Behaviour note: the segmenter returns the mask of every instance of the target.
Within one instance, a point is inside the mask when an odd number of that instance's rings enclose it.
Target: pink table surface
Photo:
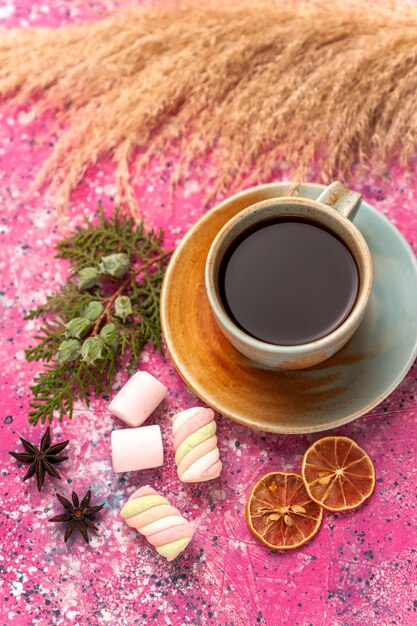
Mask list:
[[[354,438],[367,449],[376,467],[377,483],[374,495],[360,510],[344,515],[326,514],[319,535],[310,543],[293,553],[274,553],[257,542],[248,531],[244,515],[245,502],[253,480],[274,469],[299,471],[303,451],[320,435],[280,436],[252,431],[219,416],[219,441],[224,470],[219,481],[189,487],[178,482],[170,439],[171,414],[199,402],[182,382],[169,360],[145,349],[138,366],[158,376],[169,387],[169,395],[149,421],[162,426],[166,461],[163,468],[140,473],[114,475],[110,459],[110,431],[123,425],[109,415],[106,398],[94,401],[90,409],[77,403],[73,422],[53,423],[54,439],[70,438],[70,460],[60,466],[63,482],[49,480],[40,495],[33,480],[22,484],[23,471],[7,452],[19,449],[19,435],[37,443],[44,429],[27,424],[30,381],[42,365],[25,363],[24,350],[33,340],[38,323],[23,320],[23,314],[64,280],[69,266],[53,258],[55,242],[85,215],[93,216],[100,199],[110,213],[114,208],[114,167],[106,160],[90,171],[73,198],[66,224],[58,224],[53,201],[41,194],[27,195],[30,181],[51,148],[42,133],[49,121],[30,122],[25,107],[18,110],[2,109],[0,131],[0,254],[1,326],[2,332],[0,405],[0,624],[26,625],[171,624],[330,626],[417,624],[416,406],[417,368],[413,368],[394,394],[367,415],[335,432]],[[166,563],[118,516],[122,504],[134,488],[149,482],[171,499],[198,528],[194,541],[176,562]],[[165,228],[165,246],[174,246],[202,212],[200,188],[202,173],[193,171],[175,198],[173,211],[166,211],[169,156],[136,178],[137,191],[146,224]],[[352,177],[348,182],[391,219],[414,247],[417,242],[416,184],[414,172],[402,172],[394,163],[384,177]],[[57,25],[103,15],[105,2],[5,0],[0,5],[0,24],[9,27],[32,24]],[[73,488],[81,494],[91,486],[96,501],[106,503],[99,517],[99,532],[87,547],[79,536],[64,545],[61,527],[47,523],[48,518],[61,512],[54,493],[69,495]],[[116,386],[128,378],[124,371],[117,377]],[[121,3],[106,4],[112,10]]]

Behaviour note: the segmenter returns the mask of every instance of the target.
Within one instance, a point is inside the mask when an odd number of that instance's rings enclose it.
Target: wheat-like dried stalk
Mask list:
[[[38,175],[36,185],[48,184],[58,192],[59,203],[64,206],[89,165],[96,162],[101,155],[111,153],[117,165],[116,177],[120,194],[135,213],[137,209],[129,169],[133,163],[143,165],[171,144],[180,156],[173,182],[180,181],[191,162],[200,160],[211,151],[214,166],[210,173],[213,193],[222,193],[233,187],[270,179],[278,161],[285,157],[296,177],[303,178],[314,159],[324,181],[335,174],[344,177],[356,163],[365,168],[368,161],[383,164],[391,156],[406,160],[414,154],[417,132],[417,10],[406,3],[366,4],[361,1],[323,0],[316,4],[305,2],[230,0],[226,3],[214,0],[203,7],[197,1],[133,8],[97,23],[53,29],[33,29],[2,32],[0,39],[0,95],[19,103],[33,95],[37,115],[51,108],[56,111],[58,124],[66,123],[66,127]]]

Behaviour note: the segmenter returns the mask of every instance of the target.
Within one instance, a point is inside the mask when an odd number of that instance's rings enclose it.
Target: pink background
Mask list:
[[[282,554],[268,551],[251,536],[245,523],[244,506],[252,482],[273,469],[299,471],[303,451],[320,435],[280,436],[253,431],[218,417],[219,438],[224,470],[219,481],[189,487],[178,482],[170,439],[170,418],[176,412],[199,402],[178,377],[169,359],[145,350],[138,366],[159,376],[171,393],[147,423],[159,423],[164,431],[165,467],[136,474],[113,474],[110,457],[110,431],[123,425],[108,414],[108,399],[95,400],[89,410],[77,403],[73,422],[53,423],[53,439],[70,438],[69,460],[60,466],[63,482],[49,480],[40,495],[33,480],[22,484],[25,467],[20,468],[7,452],[20,449],[19,435],[37,444],[45,428],[28,425],[29,384],[41,365],[25,363],[24,350],[32,342],[38,323],[23,320],[23,314],[65,279],[69,265],[54,259],[54,244],[85,215],[93,216],[100,199],[110,213],[114,208],[113,164],[104,160],[89,172],[73,198],[66,223],[58,223],[53,201],[41,194],[27,195],[30,182],[52,148],[43,133],[49,121],[31,122],[24,107],[15,111],[6,107],[0,111],[0,271],[2,349],[0,390],[0,624],[27,625],[70,624],[77,625],[190,624],[296,626],[411,625],[417,624],[416,406],[417,370],[415,366],[395,392],[367,415],[335,432],[352,437],[369,452],[376,468],[377,483],[374,495],[360,510],[343,515],[326,514],[320,532],[312,542],[296,551]],[[195,539],[178,561],[166,563],[119,516],[120,507],[134,489],[148,482],[171,500],[197,528]],[[169,164],[168,157],[135,178],[145,223],[165,228],[165,246],[173,247],[203,211],[200,188],[204,175],[194,170],[177,194],[171,211],[167,211]],[[414,171],[404,172],[394,163],[379,180],[370,175],[350,178],[349,183],[392,220],[415,249],[417,238],[416,185]],[[111,10],[122,3],[13,0],[0,2],[0,24],[8,27],[75,22],[102,16],[106,7]],[[94,503],[106,503],[98,518],[100,530],[87,547],[79,536],[63,544],[63,526],[48,524],[46,520],[62,511],[54,493],[70,494],[72,487],[81,495],[91,487]],[[121,371],[115,384],[122,384],[128,375]],[[277,170],[276,181],[284,174]]]

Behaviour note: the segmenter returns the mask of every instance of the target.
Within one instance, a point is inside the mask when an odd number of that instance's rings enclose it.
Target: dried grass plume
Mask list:
[[[414,154],[417,132],[417,9],[407,4],[324,0],[319,3],[235,0],[201,3],[197,1],[133,8],[96,23],[52,29],[32,29],[0,32],[0,97],[20,103],[32,96],[36,115],[53,108],[58,123],[66,126],[36,179],[36,185],[49,185],[56,193],[61,205],[65,205],[90,164],[109,152],[116,163],[116,179],[121,198],[136,213],[137,205],[131,183],[131,172],[170,145],[181,155],[172,181],[179,182],[189,166],[211,152],[214,164],[212,193],[222,193],[241,185],[268,180],[283,154],[297,177],[302,179],[314,159],[324,179],[334,175],[344,176],[356,164],[363,168],[369,159],[381,163],[394,156],[405,160]]]

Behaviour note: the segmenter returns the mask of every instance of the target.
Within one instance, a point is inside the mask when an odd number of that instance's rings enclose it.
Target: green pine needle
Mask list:
[[[97,223],[93,225],[88,219],[69,236],[57,244],[57,257],[69,260],[72,266],[67,282],[43,304],[27,313],[26,319],[42,318],[41,328],[35,337],[37,344],[26,349],[26,360],[31,361],[43,361],[46,367],[35,378],[31,387],[33,398],[30,404],[29,420],[32,424],[51,422],[57,415],[61,421],[65,416],[72,418],[74,400],[83,400],[88,407],[92,395],[98,397],[109,392],[115,375],[123,362],[130,372],[136,365],[143,347],[149,341],[155,349],[162,350],[159,308],[161,287],[166,264],[170,254],[161,248],[162,233],[146,232],[143,226],[116,210],[112,218],[106,219],[100,206]],[[123,252],[130,260],[130,270],[121,277],[101,276],[97,285],[81,291],[77,284],[78,272],[87,266],[99,269],[101,257]],[[88,304],[99,301],[104,309],[98,318],[92,320],[88,332],[80,338],[71,336],[65,326],[70,320],[82,316]],[[91,343],[99,342],[99,354],[92,353],[85,358],[93,361],[89,364],[80,351],[69,363],[59,357],[66,354],[61,342],[70,340],[80,347],[89,337],[96,337]],[[115,304],[117,296],[129,296],[133,312],[124,319],[117,315]],[[114,324],[115,342],[108,345],[100,333],[104,326]]]

